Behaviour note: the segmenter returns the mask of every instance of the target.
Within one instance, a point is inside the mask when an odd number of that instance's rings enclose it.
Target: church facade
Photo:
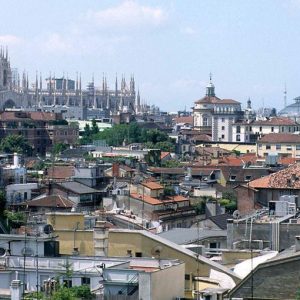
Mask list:
[[[235,122],[243,118],[243,112],[241,108],[241,103],[235,100],[231,99],[221,99],[216,96],[215,92],[215,88],[210,76],[210,81],[206,88],[206,95],[201,99],[196,101],[193,110],[194,129],[206,134],[211,135],[213,141],[228,142],[233,142],[233,134],[232,127]]]
[[[41,76],[36,75],[36,79],[34,83],[30,83],[27,75],[24,72],[21,78],[18,73],[11,68],[10,62],[8,56],[8,51],[1,48],[0,51],[0,111],[9,108],[19,108],[44,111],[60,112],[64,109],[71,113],[73,110],[74,118],[84,118],[82,112],[85,109],[101,111],[103,116],[109,117],[116,114],[125,113],[138,114],[142,112],[144,108],[141,102],[139,92],[136,92],[135,85],[135,80],[132,75],[128,85],[123,75],[119,86],[117,77],[113,89],[109,88],[107,83],[107,79],[103,76],[101,87],[96,87],[94,77],[85,89],[82,85],[81,75],[77,76],[76,81],[66,77],[58,78],[50,74],[44,81]]]

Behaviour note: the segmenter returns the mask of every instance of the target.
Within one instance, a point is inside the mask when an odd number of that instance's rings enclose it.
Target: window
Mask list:
[[[236,130],[238,134],[239,133],[241,132],[240,128],[241,130],[240,126],[237,126]]]
[[[221,121],[224,122],[225,122],[225,118],[221,118]]]
[[[190,280],[190,274],[185,274],[185,280]]]
[[[245,177],[245,181],[250,181],[252,177],[251,175],[246,175]]]
[[[127,256],[132,257],[132,250],[127,250]]]
[[[231,175],[230,177],[230,181],[235,181],[236,180],[236,176],[235,175]]]
[[[208,118],[205,116],[203,116],[203,126],[208,126]]]
[[[271,145],[266,145],[266,150],[270,150],[271,149]]]
[[[289,127],[289,132],[291,132],[291,127]]]
[[[221,137],[223,140],[225,137],[225,135],[223,133]]]
[[[300,145],[298,145],[300,144],[296,145],[296,150],[300,150]]]
[[[27,192],[24,192],[24,200],[27,200],[28,194],[27,196]]]
[[[240,139],[240,135],[236,135],[236,141],[238,141],[239,143]]]
[[[284,132],[284,127],[282,127],[282,132]]]
[[[72,280],[68,279],[64,279],[63,282],[63,286],[69,288],[73,287],[72,286]]]
[[[279,144],[276,145],[276,150],[281,150],[281,145]]]
[[[260,133],[262,130],[262,126],[260,126],[259,129]]]
[[[249,131],[252,131],[252,126],[250,126],[249,129]]]
[[[221,129],[224,130],[225,130],[225,126],[222,126]]]
[[[286,148],[286,150],[292,150],[292,146],[291,145],[287,145]]]
[[[142,257],[142,252],[136,252],[135,255],[135,257]]]
[[[210,248],[211,248],[215,249],[220,248],[220,242],[210,242],[209,247]]]
[[[259,144],[258,147],[261,151],[262,148],[262,144]]]
[[[274,127],[271,127],[271,132],[274,132]]]
[[[90,285],[91,280],[89,279],[91,278],[86,277],[82,277],[81,280],[81,285]]]

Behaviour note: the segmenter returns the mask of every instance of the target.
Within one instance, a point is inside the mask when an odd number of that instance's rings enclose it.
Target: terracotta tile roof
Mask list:
[[[34,111],[36,112],[30,112],[30,118],[33,120],[49,121],[53,120],[57,120],[59,115],[59,114],[54,113],[50,112],[40,112]]]
[[[211,103],[228,104],[239,104],[241,103],[237,101],[232,99],[221,99],[217,97],[213,97],[205,96],[205,97],[201,99],[196,101],[195,104],[206,103]]]
[[[142,185],[152,190],[154,190],[163,189],[164,187],[158,183],[156,182],[150,181],[152,182],[142,182]]]
[[[249,182],[249,186],[253,188],[260,188],[283,189],[300,189],[300,164],[297,163],[285,169],[281,170],[277,172],[261,178]]]
[[[247,125],[248,124],[254,126],[252,125],[270,126],[289,126],[298,125],[298,123],[291,119],[287,117],[271,117],[271,118],[264,120],[255,120],[249,123],[245,122],[238,122],[239,124],[243,124]]]
[[[234,166],[243,166],[244,164],[243,160],[239,157],[227,156],[229,157],[223,157],[223,158],[219,160],[219,165]]]
[[[161,159],[163,159],[170,155],[170,152],[161,152]]]
[[[278,162],[279,164],[284,165],[291,165],[297,162],[298,160],[299,162],[299,159],[291,157],[281,157]]]
[[[174,120],[176,124],[181,123],[187,123],[193,125],[193,116],[185,116],[181,117],[176,117]]]
[[[20,120],[30,120],[28,113],[21,112],[15,111],[5,111],[0,113],[0,120],[3,121]]]
[[[144,196],[140,194],[136,193],[131,193],[130,195],[132,198],[140,200],[152,205],[161,205],[165,203],[179,202],[188,201],[188,199],[184,197],[179,195],[172,197],[166,197],[166,199],[162,200],[145,195]]]
[[[203,142],[207,141],[207,142],[212,140],[211,136],[210,136],[206,134],[197,134],[199,135],[194,135],[192,138],[193,141],[205,141]]]
[[[258,140],[258,144],[259,142],[266,143],[300,143],[300,135],[295,134],[281,133],[271,133],[265,135]]]
[[[29,207],[46,207],[65,208],[72,208],[75,204],[74,202],[60,195],[48,195],[41,198],[31,200],[23,203]]]
[[[47,177],[56,180],[67,179],[72,177],[74,174],[74,166],[69,166],[63,165],[65,166],[57,166],[49,167],[47,170]]]
[[[26,120],[45,121],[57,120],[57,118],[62,119],[58,117],[61,115],[53,113],[49,112],[32,112],[12,111],[5,111],[0,114],[0,120],[8,121],[9,120]]]

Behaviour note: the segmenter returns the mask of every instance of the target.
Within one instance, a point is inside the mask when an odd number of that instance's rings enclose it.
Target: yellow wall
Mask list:
[[[77,213],[49,213],[47,216],[47,223],[52,225],[54,229],[53,235],[58,237],[57,239],[60,243],[60,253],[62,254],[71,255],[74,249],[74,230],[75,232],[75,247],[77,247],[79,251],[79,255],[86,256],[94,256],[94,251],[93,230],[84,230],[84,215]],[[78,228],[76,231],[73,229]]]
[[[148,257],[152,257],[154,253],[151,253],[151,250],[158,245],[162,247],[160,258],[179,259],[185,263],[185,274],[194,274],[195,276],[208,277],[212,268],[211,266],[204,262],[200,261],[198,263],[196,255],[193,257],[178,250],[177,249],[162,243],[156,240],[135,231],[109,231],[109,235],[108,256],[124,256],[128,255],[127,250],[131,250],[134,257],[136,252],[142,252],[142,256]],[[192,290],[191,282],[186,281],[185,289]],[[232,278],[236,283],[240,280],[236,278]],[[223,270],[217,270],[221,272]]]
[[[93,234],[93,230],[79,230],[75,232],[75,247],[78,248],[80,257],[81,256],[94,256],[94,247]],[[60,252],[61,254],[70,255],[72,254],[74,246],[74,230],[71,231],[67,230],[58,230],[53,233],[59,237],[57,239],[60,243]]]
[[[47,223],[52,225],[55,230],[66,229],[74,230],[75,228],[80,229],[84,229],[84,215],[79,213],[57,213],[53,212],[55,213],[48,213],[47,216]]]

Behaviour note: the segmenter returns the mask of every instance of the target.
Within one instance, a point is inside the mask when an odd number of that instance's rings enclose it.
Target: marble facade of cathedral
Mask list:
[[[106,78],[103,77],[101,87],[97,88],[94,79],[88,85],[85,89],[82,86],[81,76],[77,76],[76,81],[64,77],[60,78],[51,75],[45,80],[46,84],[44,87],[42,77],[36,75],[36,79],[34,84],[29,83],[28,76],[24,72],[21,79],[18,73],[11,68],[7,50],[0,48],[0,111],[9,108],[21,108],[25,110],[37,110],[57,112],[66,112],[66,117],[83,119],[87,117],[84,112],[88,110],[101,111],[101,114],[106,117],[122,113],[138,114],[143,111],[143,105],[141,105],[140,96],[139,92],[136,93],[134,76],[131,76],[129,86],[123,76],[119,87],[117,77],[113,89],[109,89]]]

